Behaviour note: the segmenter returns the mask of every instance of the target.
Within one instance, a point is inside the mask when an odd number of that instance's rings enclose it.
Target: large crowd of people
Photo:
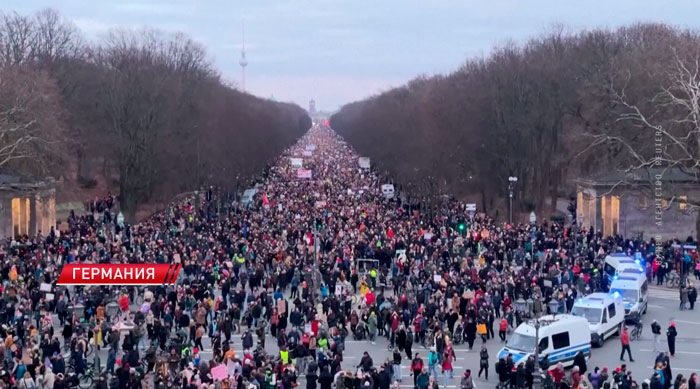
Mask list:
[[[511,358],[494,359],[483,344],[505,340],[506,334],[527,318],[547,313],[551,300],[558,301],[558,312],[570,311],[577,296],[605,289],[607,280],[603,275],[603,257],[611,252],[642,253],[650,279],[661,279],[672,269],[700,270],[697,256],[677,248],[672,242],[636,241],[548,222],[535,225],[497,223],[483,213],[469,214],[465,203],[451,198],[417,199],[382,192],[382,178],[369,169],[360,168],[356,152],[328,128],[315,127],[258,177],[255,196],[249,204],[211,189],[195,198],[183,198],[146,220],[131,226],[116,215],[114,198],[97,199],[84,215],[71,215],[65,228],[48,231],[44,236],[7,238],[1,250],[0,348],[5,358],[0,369],[0,388],[71,388],[89,375],[95,388],[190,388],[289,389],[303,384],[308,389],[386,389],[411,380],[416,389],[433,389],[455,385],[472,389],[477,376],[508,387],[532,388],[537,369],[534,359],[515,365]],[[140,288],[89,287],[59,288],[54,285],[63,263],[178,263],[184,266],[175,286]],[[542,379],[544,387],[591,388],[671,388],[695,388],[697,375],[672,377],[668,354],[659,354],[655,371],[633,378],[626,370],[588,369],[579,357],[570,372],[557,365]],[[385,361],[374,361],[366,352],[357,365],[343,359],[346,338],[374,344],[378,337],[387,337],[393,356]],[[454,343],[463,343],[479,354],[479,365],[455,372]],[[692,310],[698,292],[689,283],[684,296]],[[534,302],[526,312],[514,306],[520,298]],[[401,362],[410,360],[411,378],[401,373]],[[266,337],[276,343],[276,353],[266,351]],[[302,172],[289,161],[294,157],[303,159]],[[429,349],[425,359],[416,350]],[[107,358],[98,358],[107,349]]]

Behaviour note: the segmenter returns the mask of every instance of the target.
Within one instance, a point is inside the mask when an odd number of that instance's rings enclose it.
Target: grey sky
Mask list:
[[[644,0],[495,0],[491,1],[441,0],[422,1],[402,0],[137,0],[4,0],[0,10],[27,14],[46,7],[53,7],[77,24],[88,38],[98,38],[111,27],[140,27],[146,25],[169,31],[182,31],[205,45],[211,58],[227,80],[240,83],[239,63],[242,23],[245,23],[247,59],[246,90],[259,96],[295,102],[307,108],[309,99],[314,98],[319,109],[332,110],[345,103],[363,98],[399,85],[418,75],[449,72],[457,68],[467,57],[487,56],[493,46],[512,40],[521,42],[546,30],[554,23],[560,23],[572,30],[599,27],[613,27],[639,21],[661,21],[683,27],[700,28],[700,2],[691,0],[660,1]]]

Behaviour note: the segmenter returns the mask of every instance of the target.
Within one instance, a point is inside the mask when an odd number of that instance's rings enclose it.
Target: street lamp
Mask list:
[[[515,307],[517,312],[521,314],[525,313],[527,308],[527,302],[521,297],[519,297],[515,302]]]
[[[72,305],[67,309],[72,313],[70,314],[78,319],[81,319],[84,315],[84,310],[85,306],[80,303],[76,303],[78,304]]]
[[[105,307],[107,315],[108,316],[110,321],[114,321],[114,318],[119,314],[120,308],[118,304],[114,301],[110,301]]]
[[[517,177],[513,176],[509,176],[508,180],[509,182],[508,186],[509,192],[509,223],[512,224],[512,212],[513,204],[512,206],[513,198],[513,193],[515,185],[518,181]]]
[[[536,318],[531,321],[531,325],[535,328],[535,344],[534,355],[536,367],[537,374],[533,378],[533,387],[538,388],[542,387],[541,384],[541,380],[543,376],[542,367],[539,358],[539,341],[540,343],[539,334],[539,330],[542,325],[552,324],[553,320],[544,320],[540,318]]]
[[[548,302],[548,306],[552,315],[554,316],[558,313],[559,307],[559,302],[554,298],[553,298]]]

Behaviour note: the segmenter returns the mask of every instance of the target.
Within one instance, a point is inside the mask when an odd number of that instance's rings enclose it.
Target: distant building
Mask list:
[[[694,176],[683,172],[678,169],[663,171],[659,168],[627,175],[619,172],[603,174],[591,179],[577,180],[577,223],[587,229],[592,226],[605,235],[619,234],[626,237],[633,238],[641,236],[645,239],[660,237],[664,240],[674,238],[685,240],[688,236],[697,237],[696,223],[698,215],[697,209],[688,205],[688,195],[697,195],[699,180]],[[660,180],[656,180],[656,175],[663,173]]]
[[[308,112],[311,117],[314,117],[316,114],[316,105],[314,100],[313,99],[309,101],[309,110]]]
[[[35,236],[40,232],[44,235],[48,234],[52,226],[56,224],[55,210],[56,206],[55,199],[55,181],[51,179],[37,182],[10,175],[0,174],[0,237],[28,235]]]

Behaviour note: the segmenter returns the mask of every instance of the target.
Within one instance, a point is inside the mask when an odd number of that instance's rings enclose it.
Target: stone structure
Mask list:
[[[586,229],[592,227],[606,235],[619,234],[628,238],[643,237],[643,239],[658,238],[666,239],[677,238],[684,241],[688,236],[695,238],[697,234],[696,222],[698,216],[697,209],[688,204],[688,196],[698,196],[698,178],[678,170],[651,169],[643,172],[627,174],[621,173],[608,173],[594,178],[577,181],[577,222]]]
[[[25,235],[34,236],[40,233],[47,235],[52,226],[56,226],[55,207],[55,181],[51,179],[34,182],[15,176],[0,174],[0,238]]]

